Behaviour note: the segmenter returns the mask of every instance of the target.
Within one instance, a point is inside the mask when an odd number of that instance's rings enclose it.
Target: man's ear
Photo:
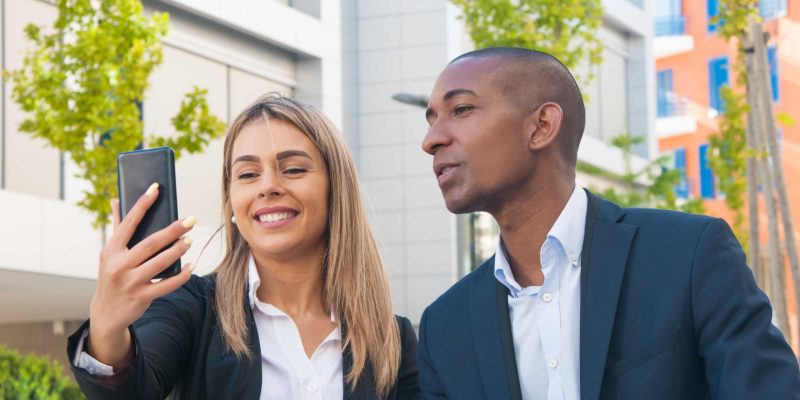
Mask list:
[[[526,132],[528,133],[527,142],[530,150],[540,150],[549,146],[555,142],[561,130],[563,118],[563,110],[559,104],[551,102],[546,102],[531,114],[526,124]]]

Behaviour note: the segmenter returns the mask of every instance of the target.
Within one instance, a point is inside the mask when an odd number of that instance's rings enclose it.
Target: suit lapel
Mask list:
[[[507,300],[504,295],[500,295],[497,281],[493,275],[494,256],[481,265],[482,272],[480,279],[476,279],[471,288],[469,297],[470,323],[477,362],[485,393],[485,397],[491,399],[521,399],[520,392],[509,319]]]
[[[635,235],[636,227],[616,222],[624,215],[624,211],[614,204],[602,200],[587,192],[589,201],[587,215],[586,230],[581,262],[580,367],[580,386],[582,399],[597,399],[599,395],[621,287],[631,243]]]

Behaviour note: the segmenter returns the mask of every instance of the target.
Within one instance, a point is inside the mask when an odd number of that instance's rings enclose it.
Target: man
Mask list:
[[[621,208],[575,186],[576,157],[586,118],[581,94],[571,74],[558,60],[544,53],[517,48],[491,48],[463,54],[448,65],[436,81],[426,113],[430,128],[421,147],[433,157],[433,167],[448,209],[455,213],[486,211],[496,219],[501,231],[495,255],[451,288],[424,311],[421,323],[418,362],[423,399],[800,399],[800,375],[796,359],[780,332],[772,325],[769,301],[755,284],[741,248],[726,223],[719,219],[665,211]]]

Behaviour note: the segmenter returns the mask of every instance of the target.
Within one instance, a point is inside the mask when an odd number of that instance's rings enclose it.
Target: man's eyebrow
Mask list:
[[[444,102],[449,100],[453,97],[462,94],[468,94],[477,97],[479,96],[472,90],[464,88],[457,88],[451,90],[444,94],[443,98]]]
[[[458,95],[465,94],[470,95],[475,97],[479,97],[474,91],[469,89],[463,88],[457,88],[449,91],[444,94],[443,99],[445,102]],[[432,115],[433,111],[429,106],[426,110],[425,114],[426,120]]]

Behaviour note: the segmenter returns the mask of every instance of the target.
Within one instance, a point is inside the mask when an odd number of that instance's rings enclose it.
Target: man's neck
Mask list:
[[[554,182],[553,184],[539,187],[527,193],[523,191],[511,202],[493,214],[498,223],[507,258],[515,279],[522,287],[533,286],[540,286],[545,282],[540,257],[540,250],[545,241],[550,230],[564,209],[574,189],[574,183],[560,182]]]

